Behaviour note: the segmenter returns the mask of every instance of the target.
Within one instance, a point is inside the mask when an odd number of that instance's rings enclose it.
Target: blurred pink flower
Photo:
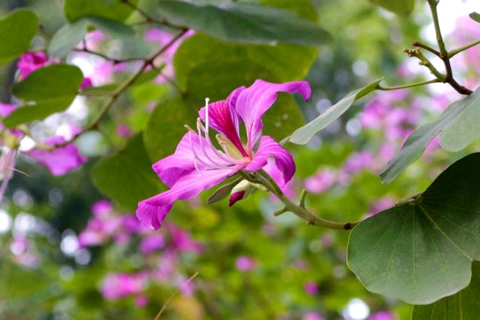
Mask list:
[[[51,63],[47,58],[45,53],[41,51],[37,52],[23,54],[20,58],[17,64],[19,71],[19,79],[21,80],[25,79],[28,75],[37,69],[45,66]]]
[[[237,258],[235,264],[236,268],[240,271],[249,271],[254,270],[258,268],[258,262],[253,258],[252,258],[245,256],[241,256]]]
[[[305,283],[304,288],[306,293],[313,296],[314,295],[318,294],[319,290],[317,285],[316,283],[312,281],[309,281]]]
[[[148,254],[157,251],[165,246],[165,240],[163,236],[163,235],[156,233],[147,236],[141,241],[139,249],[142,254]]]
[[[200,253],[204,250],[203,245],[195,241],[186,230],[181,229],[173,224],[169,222],[166,226],[166,230],[170,233],[172,242],[171,245],[174,249],[180,252],[191,252]]]
[[[368,318],[368,320],[395,320],[398,318],[388,311],[379,311],[379,312],[371,314]]]
[[[120,137],[127,138],[131,136],[132,134],[132,132],[129,126],[125,124],[118,124],[116,128],[116,134]]]
[[[53,175],[62,175],[72,170],[77,168],[89,159],[80,155],[77,147],[73,144],[69,143],[61,147],[58,147],[50,151],[41,149],[33,149],[23,153],[35,159],[47,167]],[[65,143],[66,141],[64,137],[60,136],[53,136],[46,139],[44,144],[48,146],[53,146]]]
[[[303,315],[301,319],[302,320],[323,320],[323,318],[320,314],[316,312],[311,311],[304,314]]]
[[[145,290],[147,282],[148,276],[146,273],[141,272],[136,274],[121,273],[115,274],[111,274],[107,275],[103,282],[101,286],[100,291],[103,297],[108,300],[114,300],[122,298],[130,295],[134,295],[140,293]]]
[[[305,188],[308,192],[316,194],[322,193],[332,187],[336,183],[337,177],[337,172],[333,169],[327,168],[323,168],[318,171],[314,176],[310,177],[305,180]]]

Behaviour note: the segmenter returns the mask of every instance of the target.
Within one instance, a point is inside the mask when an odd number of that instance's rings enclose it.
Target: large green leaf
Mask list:
[[[471,261],[480,259],[480,198],[480,153],[474,153],[456,162],[441,174],[427,189],[423,194],[392,208],[377,214],[359,224],[350,235],[348,251],[348,264],[350,268],[370,291],[398,298],[413,304],[428,304],[455,293],[467,286],[471,277]]]
[[[97,28],[106,34],[118,39],[129,40],[133,38],[135,34],[133,28],[118,21],[100,17],[83,17],[71,23],[68,23],[61,27],[54,35],[49,45],[48,51],[50,56],[62,57],[66,54],[81,41],[87,32],[88,26],[92,26]]]
[[[329,34],[314,23],[303,19],[289,11],[275,8],[243,3],[229,2],[218,5],[199,5],[183,1],[169,0],[159,1],[157,5],[162,15],[171,23],[184,26],[207,33],[219,39],[256,43],[273,44],[281,42],[315,46],[324,44],[330,40]]]
[[[108,19],[119,21],[123,21],[127,19],[133,11],[132,7],[126,4],[121,0],[104,1],[98,0],[65,0],[64,9],[67,19],[71,22],[73,22],[80,18],[89,16],[102,17]],[[136,5],[139,0],[129,0],[130,4]]]
[[[472,265],[472,279],[468,287],[451,296],[446,297],[430,305],[420,306],[415,306],[412,315],[412,320],[437,319],[449,320],[450,319],[475,320],[479,318],[478,310],[480,310],[480,262],[474,261]]]
[[[108,156],[98,161],[92,169],[93,183],[100,191],[126,210],[135,211],[137,207],[137,203],[162,191],[160,181],[152,169],[150,160],[143,144],[142,133],[138,133],[129,140],[124,149],[113,155]]]
[[[32,11],[24,9],[20,9],[12,12],[0,20],[0,64],[6,63],[16,58],[26,52],[37,32],[39,23],[38,18]]]
[[[181,98],[175,98],[160,102],[155,108],[151,114],[144,133],[144,140],[147,151],[152,161],[156,161],[174,152],[176,146],[180,140],[187,131],[185,124],[196,129],[195,121],[198,116],[193,103],[189,100]],[[203,101],[199,101],[199,105],[197,111],[201,106]]]
[[[186,91],[191,90],[199,91],[199,88],[187,88],[187,83],[200,82],[211,87],[216,86],[221,89],[226,78],[232,83],[246,85],[246,80],[256,79],[263,76],[267,70],[273,78],[263,80],[284,82],[304,78],[316,56],[317,50],[309,47],[285,44],[276,46],[256,45],[247,45],[227,43],[205,35],[197,34],[184,41],[177,51],[174,60],[175,73],[177,81],[182,90]],[[205,68],[205,63],[210,63],[220,81],[215,80]],[[203,67],[192,70],[203,63]],[[242,70],[242,72],[232,72],[232,70]],[[202,96],[208,96],[209,92],[205,92]],[[212,66],[213,61],[219,66]],[[227,87],[227,91],[233,89]],[[220,96],[224,98],[224,93]]]
[[[50,43],[49,42],[48,51],[49,56],[58,57],[63,57],[83,39],[87,31],[88,25],[88,21],[84,19],[80,19],[72,23],[68,23],[63,26],[54,34]]]
[[[415,6],[415,1],[417,0],[393,0],[395,1],[389,0],[370,0],[372,3],[382,7],[390,11],[395,13],[404,15],[408,14],[412,12]]]
[[[342,99],[334,105],[329,108],[323,113],[313,120],[302,127],[298,128],[288,139],[288,141],[297,144],[306,144],[320,131],[326,127],[339,117],[352,106],[355,101],[374,91],[378,86],[381,81],[381,79],[370,84],[363,88],[354,91],[348,94]]]
[[[456,108],[462,108],[462,113],[443,130],[440,141],[441,146],[446,150],[456,152],[454,151],[459,151],[465,148],[473,142],[480,134],[480,123],[478,120],[480,117],[480,89],[478,89],[465,99],[459,100]]]
[[[463,100],[457,101],[450,105],[446,111],[436,120],[417,129],[410,135],[398,153],[388,162],[387,166],[380,174],[383,183],[387,183],[392,181],[397,177],[412,163],[421,156],[430,141],[436,136],[449,127],[452,123],[456,123],[459,118],[467,107],[471,106],[473,102],[477,103],[480,95],[480,90],[476,90],[473,94]]]
[[[71,65],[63,64],[56,64],[35,70],[25,79],[14,86],[12,90],[14,95],[29,104],[17,109],[6,118],[4,124],[8,127],[13,127],[20,124],[37,120],[43,119],[51,114],[65,110],[72,102],[76,96],[83,79],[83,75],[79,68]]]

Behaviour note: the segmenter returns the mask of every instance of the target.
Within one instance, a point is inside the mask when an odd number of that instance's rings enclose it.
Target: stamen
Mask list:
[[[210,99],[208,97],[206,98],[205,99],[205,107],[206,117],[205,115],[206,122],[205,120],[206,128],[206,134],[208,137],[209,131],[209,114],[208,110],[209,102]]]

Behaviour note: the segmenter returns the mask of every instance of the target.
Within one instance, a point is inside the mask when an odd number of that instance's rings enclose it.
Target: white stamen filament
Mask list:
[[[207,98],[205,98],[205,109],[206,117],[205,115],[206,132],[206,136],[208,136],[209,132],[209,114],[208,110],[209,102],[210,99],[207,96]]]
[[[226,162],[227,162],[225,166],[229,166],[233,164],[243,164],[244,162],[240,159],[233,157],[227,153],[224,153],[218,150],[213,144],[210,138],[206,133],[206,130],[202,125],[200,121],[197,122],[197,127],[199,134],[200,138],[202,136],[201,134],[202,130],[205,134],[205,137],[207,142],[209,146],[218,157]],[[213,162],[211,163],[217,164],[213,161],[205,154],[207,158],[208,158]],[[202,144],[202,150],[204,150]]]

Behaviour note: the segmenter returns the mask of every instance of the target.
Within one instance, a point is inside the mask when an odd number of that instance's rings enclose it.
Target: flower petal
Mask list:
[[[264,168],[267,164],[270,157],[274,158],[275,162],[275,167],[282,173],[279,175],[275,175],[274,177],[277,183],[281,187],[289,181],[290,181],[296,170],[294,161],[291,155],[279,144],[269,136],[262,136],[259,145],[258,149],[253,159],[245,169],[248,171],[256,171]]]
[[[209,104],[208,109],[208,125],[224,135],[228,139],[230,140],[243,156],[247,156],[239,136],[239,123],[240,119],[234,110],[234,106],[239,95],[246,87],[240,87],[233,91],[226,100],[219,101]],[[204,107],[200,109],[199,114],[202,120],[206,123],[206,108]]]
[[[47,167],[53,175],[62,175],[78,167],[87,161],[88,159],[80,155],[77,147],[73,144],[68,144],[66,145],[55,149],[51,151],[38,149],[33,149],[24,153],[27,155],[35,159]],[[52,145],[64,143],[65,139],[60,136],[49,137],[44,144],[48,145]]]
[[[161,225],[163,220],[168,214],[175,200],[185,200],[195,197],[203,191],[223,181],[223,180],[239,171],[236,167],[221,170],[197,171],[195,170],[180,177],[172,187],[171,189],[145,200],[139,202],[136,212],[137,217],[143,225],[157,230]]]
[[[203,170],[229,166],[232,164],[224,159],[220,158],[214,150],[214,146],[204,138],[193,132],[189,131],[182,138],[173,154],[153,164],[152,168],[166,185],[171,187],[182,177],[189,174],[197,169]]]
[[[252,85],[240,93],[235,103],[235,109],[238,114],[245,123],[248,143],[248,152],[251,154],[253,147],[259,138],[260,136],[263,125],[261,118],[266,111],[272,106],[276,99],[278,92],[286,92],[290,93],[299,92],[306,101],[310,97],[311,91],[309,83],[305,81],[301,81],[289,82],[281,84],[266,82],[262,80],[256,80]]]

